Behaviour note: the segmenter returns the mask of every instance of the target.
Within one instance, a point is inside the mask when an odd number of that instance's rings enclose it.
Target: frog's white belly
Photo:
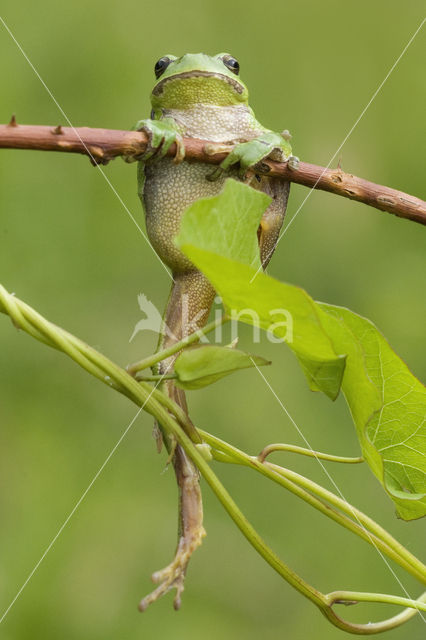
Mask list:
[[[201,104],[185,109],[163,109],[163,116],[172,118],[185,132],[185,136],[208,140],[221,143],[246,141],[255,138],[266,130],[256,121],[250,108],[246,105],[219,106],[207,104]]]
[[[146,178],[143,196],[148,236],[154,248],[162,260],[174,271],[181,271],[186,270],[191,266],[189,262],[177,248],[172,240],[179,232],[182,215],[189,205],[201,198],[215,195],[220,192],[227,177],[238,177],[235,170],[228,172],[212,183],[205,177],[215,169],[212,165],[198,162],[184,161],[177,166],[170,158],[164,158],[145,167]]]

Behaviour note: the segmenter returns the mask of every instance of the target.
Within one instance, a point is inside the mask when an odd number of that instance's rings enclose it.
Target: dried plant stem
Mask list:
[[[8,125],[0,125],[0,148],[26,149],[83,154],[88,156],[93,164],[106,164],[111,160],[119,156],[130,158],[142,154],[147,148],[148,138],[145,132],[82,127],[76,128],[57,126],[18,125],[14,117]],[[326,191],[363,203],[380,210],[426,225],[426,202],[416,197],[395,189],[374,183],[342,171],[341,168],[331,169],[301,161],[296,171],[290,169],[286,162],[280,163],[264,160],[256,169],[259,173],[263,173],[312,188]],[[184,145],[187,158],[205,163],[218,164],[226,158],[226,153],[211,153],[211,142],[192,138],[184,138]],[[176,153],[176,146],[174,143],[167,153],[173,157]]]

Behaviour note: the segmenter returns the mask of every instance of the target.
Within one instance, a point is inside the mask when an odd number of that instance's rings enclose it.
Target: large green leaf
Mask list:
[[[364,457],[397,506],[397,512],[404,519],[414,519],[426,514],[426,389],[411,373],[405,364],[393,351],[384,337],[370,321],[344,308],[318,303],[322,324],[331,337],[336,349],[347,352],[347,362],[342,385],[357,431]]]
[[[202,249],[224,256],[245,264],[249,264],[257,270],[260,266],[260,261],[257,237],[257,230],[263,213],[272,200],[269,196],[242,183],[230,179],[225,182],[224,190],[217,196],[198,200],[186,210],[181,225],[179,240],[183,245],[188,239],[190,244]]]
[[[245,323],[261,327],[286,341],[297,357],[312,389],[322,391],[334,400],[338,394],[341,384],[345,363],[345,355],[337,355],[328,336],[320,322],[315,304],[305,291],[298,287],[280,282],[260,272],[252,281],[257,271],[249,266],[189,245],[180,245],[182,250],[205,274],[219,293],[227,310],[234,318]]]
[[[305,291],[295,286],[279,282],[263,273],[258,273],[253,256],[258,222],[265,206],[258,198],[258,192],[253,191],[253,208],[247,205],[247,187],[235,181],[228,181],[224,192],[214,199],[214,215],[210,215],[212,199],[197,202],[191,208],[191,218],[184,217],[181,233],[177,239],[178,246],[200,270],[204,272],[221,296],[228,311],[241,321],[259,326],[286,340],[296,355],[313,390],[321,390],[334,400],[341,385],[353,416],[364,457],[396,505],[398,513],[404,519],[413,519],[426,514],[426,435],[425,431],[426,401],[425,389],[396,355],[372,323],[348,310],[314,302]],[[227,205],[222,210],[221,199],[226,192]],[[234,222],[229,225],[223,219],[232,216]],[[241,232],[241,244],[248,242],[246,249],[238,243]],[[239,192],[244,206],[239,210]],[[222,229],[230,236],[225,238]],[[235,210],[230,215],[229,206]],[[214,229],[217,224],[221,232]]]
[[[312,389],[322,391],[334,400],[338,396],[346,359],[335,352],[328,336],[321,325],[314,302],[305,291],[298,287],[282,283],[260,272],[256,275],[260,263],[257,239],[257,230],[261,216],[271,199],[235,180],[228,180],[223,191],[218,196],[197,201],[185,213],[179,235],[176,239],[177,244],[196,266],[205,273],[221,296],[228,311],[241,321],[259,326],[286,340],[298,358]]]
[[[174,371],[177,375],[176,384],[185,389],[197,389],[206,386],[235,371],[241,369],[270,364],[271,362],[261,357],[249,354],[233,348],[213,345],[205,345],[207,346],[194,347],[189,349],[185,349],[177,358],[174,365]]]

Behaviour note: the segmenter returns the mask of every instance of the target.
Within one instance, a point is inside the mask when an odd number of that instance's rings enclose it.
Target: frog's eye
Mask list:
[[[230,55],[228,54],[229,55],[225,55],[222,59],[226,67],[230,70],[237,75],[239,74],[240,66],[237,60]]]
[[[168,66],[172,60],[168,57],[166,56],[161,58],[156,62],[154,69],[155,74],[156,78],[158,78],[163,74],[165,70]]]

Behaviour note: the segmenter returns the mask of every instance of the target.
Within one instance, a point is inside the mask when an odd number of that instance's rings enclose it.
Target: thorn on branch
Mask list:
[[[343,177],[344,173],[339,165],[336,169],[335,171],[330,173],[330,179],[333,183],[338,184],[343,182]]]
[[[90,156],[88,156],[92,166],[103,165],[108,164],[111,159],[104,151],[101,147],[97,146],[90,146],[86,148]]]
[[[88,156],[90,161],[91,165],[95,167],[101,165],[106,165],[110,162],[110,158],[106,157],[100,157],[92,154]]]
[[[83,127],[70,132],[67,127],[17,124],[15,114],[8,124],[0,124],[0,148],[12,148],[67,152],[89,155],[92,165],[106,165],[115,157],[122,156],[127,161],[137,160],[146,147],[146,135],[142,132],[135,132]],[[342,171],[341,157],[335,170],[299,161],[290,157],[287,162],[276,162],[264,159],[259,168],[254,167],[255,173],[266,173],[271,177],[297,183],[312,189],[318,189],[355,200],[406,219],[426,225],[426,203],[421,199],[391,188],[368,181]],[[231,151],[232,146],[216,144],[207,141],[188,138],[184,140],[187,159],[216,164],[222,160],[218,155]],[[172,146],[169,151],[171,156],[177,152]],[[282,135],[288,136],[285,130]]]

